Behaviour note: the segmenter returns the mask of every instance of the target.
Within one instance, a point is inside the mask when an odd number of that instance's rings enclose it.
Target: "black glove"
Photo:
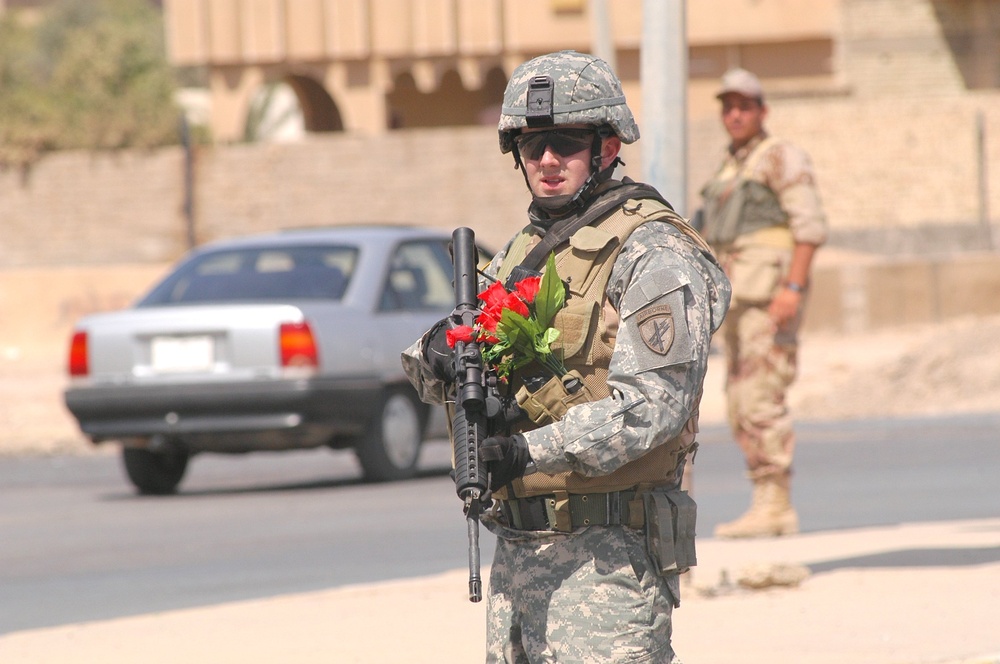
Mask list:
[[[431,369],[434,376],[440,380],[450,383],[454,382],[456,378],[453,359],[454,350],[447,345],[446,333],[451,324],[448,317],[437,322],[423,337],[422,353],[425,361]]]
[[[503,421],[508,425],[513,425],[527,418],[528,416],[526,411],[520,407],[516,400],[512,397],[507,397],[502,399],[502,406],[501,413]]]
[[[524,437],[518,434],[511,436],[493,436],[486,439],[481,443],[479,452],[480,460],[486,463],[487,469],[490,475],[490,490],[495,491],[523,475],[530,460],[530,455]]]

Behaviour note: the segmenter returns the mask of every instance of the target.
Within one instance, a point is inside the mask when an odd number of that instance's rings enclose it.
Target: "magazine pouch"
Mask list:
[[[643,494],[647,547],[648,553],[656,566],[657,572],[663,577],[682,573],[696,565],[695,541],[696,505],[686,490],[674,489],[666,492],[656,490]]]
[[[518,404],[527,414],[528,418],[538,426],[543,426],[560,420],[569,408],[577,404],[593,401],[593,397],[583,382],[581,374],[575,369],[560,377],[552,377],[541,387],[532,393],[523,385],[515,395]]]

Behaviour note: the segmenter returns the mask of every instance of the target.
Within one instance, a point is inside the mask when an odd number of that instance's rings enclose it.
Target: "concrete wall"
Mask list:
[[[288,227],[352,223],[412,222],[449,228],[467,224],[478,229],[483,240],[498,246],[523,224],[527,197],[521,174],[512,168],[512,160],[498,152],[495,129],[480,127],[400,131],[369,138],[340,134],[311,136],[301,143],[234,145],[200,149],[196,156],[195,231],[199,242],[245,233]],[[768,125],[774,133],[791,138],[810,151],[835,240],[845,246],[880,253],[987,249],[979,215],[1000,210],[1000,93],[984,92],[952,97],[851,102],[835,98],[808,104],[798,100],[773,100]],[[178,147],[146,153],[126,152],[109,154],[65,153],[47,156],[25,173],[0,171],[0,269],[21,266],[162,262],[177,259],[187,247],[187,226],[183,212],[184,155]],[[716,117],[692,121],[689,138],[689,207],[699,204],[698,189],[715,168],[726,140]],[[641,142],[624,148],[625,173],[641,180]],[[980,125],[986,134],[981,155],[977,136]]]
[[[978,222],[975,120],[980,112],[986,123],[988,209],[1000,211],[1000,100],[992,92],[952,98],[851,103],[836,98],[812,105],[775,99],[770,123],[774,132],[792,136],[812,152],[835,240],[820,256],[806,329],[845,332],[940,320],[955,316],[1000,313],[1000,266],[996,252],[986,251]],[[312,137],[302,143],[242,145],[204,149],[196,157],[195,231],[199,242],[277,228],[354,223],[411,222],[446,228],[470,225],[484,242],[498,248],[524,221],[527,196],[521,175],[497,149],[494,129],[470,128],[395,132],[368,139],[343,135]],[[187,227],[183,211],[183,153],[177,148],[144,153],[92,154],[74,153],[48,155],[27,173],[0,171],[0,349],[15,348],[51,336],[61,343],[74,319],[85,313],[122,306],[146,289],[187,247]],[[690,141],[691,189],[710,173],[725,138],[716,122],[694,122]],[[626,171],[638,178],[639,144],[625,148]],[[832,260],[850,249],[848,262]]]
[[[917,257],[902,259],[885,258],[856,261],[820,261],[813,275],[813,282],[804,329],[808,332],[855,333],[901,326],[939,322],[965,316],[996,316],[1000,310],[1000,253],[963,253],[947,257]]]
[[[942,224],[961,234],[980,223],[980,213],[992,211],[994,220],[1000,208],[1000,93],[985,92],[929,99],[893,98],[860,101],[834,97],[808,102],[801,100],[772,100],[767,125],[773,134],[791,139],[810,152],[833,234],[846,242],[855,237],[866,241],[853,246],[881,252],[897,252],[906,249],[906,238],[899,238],[899,231],[927,235]],[[689,165],[689,201],[699,201],[697,190],[716,168],[726,138],[716,117],[691,122]],[[934,236],[939,248],[958,248],[959,244],[948,245],[948,237]],[[985,137],[981,146],[978,140],[980,127]]]

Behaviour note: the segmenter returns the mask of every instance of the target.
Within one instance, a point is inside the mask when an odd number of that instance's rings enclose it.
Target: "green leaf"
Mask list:
[[[558,329],[549,327],[551,328],[547,328],[543,336],[544,341],[546,346],[546,350],[548,350],[548,346],[553,342],[560,336],[560,332]]]
[[[535,312],[538,323],[542,329],[548,328],[555,315],[565,305],[565,288],[557,272],[554,254],[553,252],[548,258],[545,270],[540,283],[540,289],[534,303]]]
[[[525,317],[509,309],[505,309],[502,313],[501,319],[498,328],[503,327],[503,331],[507,334],[511,347],[515,349],[524,350],[524,344],[533,345],[533,339],[540,331],[536,322]]]

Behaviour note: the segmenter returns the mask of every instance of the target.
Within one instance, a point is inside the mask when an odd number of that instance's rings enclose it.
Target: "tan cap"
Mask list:
[[[722,78],[722,87],[715,97],[719,98],[728,93],[737,93],[749,98],[759,99],[763,99],[763,89],[759,79],[752,73],[744,69],[738,68],[727,71]]]

